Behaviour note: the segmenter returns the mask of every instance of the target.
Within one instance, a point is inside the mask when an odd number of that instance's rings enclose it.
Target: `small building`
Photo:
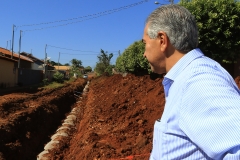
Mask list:
[[[56,70],[62,73],[63,73],[65,78],[69,78],[70,72],[70,70],[71,66],[55,66],[57,65],[54,66],[55,70]]]
[[[39,59],[35,57],[31,54],[24,52],[20,53],[20,55],[22,55],[26,57],[27,57],[33,61],[33,63],[31,65],[31,69],[36,70],[42,70],[43,72],[44,68],[44,61]]]
[[[30,58],[26,57],[25,56],[14,53],[12,55],[12,52],[10,50],[3,48],[0,47],[0,55],[4,56],[11,59],[15,60],[19,63],[20,62],[19,68],[24,68],[31,69],[31,66],[33,62]],[[17,66],[18,68],[18,65]]]
[[[17,61],[13,59],[7,57],[1,54],[0,55],[0,89],[5,88],[12,87],[16,86],[17,82],[18,79],[16,78],[18,77],[17,74]]]
[[[0,51],[1,61],[0,66],[1,70],[0,75],[0,84],[1,82],[3,87],[4,86],[10,87],[18,85],[18,86],[36,84],[42,82],[43,78],[43,71],[41,70],[33,70],[32,68],[33,60],[32,60],[28,57],[14,53],[13,54],[10,50],[6,49],[0,47]]]

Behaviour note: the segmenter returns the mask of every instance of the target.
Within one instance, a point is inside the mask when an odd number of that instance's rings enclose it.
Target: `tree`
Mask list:
[[[50,65],[52,66],[56,66],[57,65],[61,66],[61,63],[59,63],[59,64],[54,61],[50,61]]]
[[[57,72],[53,74],[53,80],[59,83],[63,83],[64,79],[64,74],[59,72],[58,70]]]
[[[146,73],[150,72],[150,69],[148,61],[143,57],[144,51],[145,51],[145,47],[142,41],[137,41],[132,44],[118,57],[116,61],[116,69],[121,72],[127,72],[138,73],[142,72]]]
[[[84,68],[84,71],[87,72],[91,72],[92,70],[93,69],[89,66],[88,66]]]
[[[82,65],[82,64],[81,60],[73,59],[69,62],[73,65],[71,66],[77,67],[81,67]]]
[[[194,15],[196,19],[199,32],[199,48],[208,56],[214,59],[219,62],[227,61],[233,63],[235,59],[239,57],[240,43],[240,36],[238,36],[240,32],[240,7],[239,2],[234,2],[234,0],[181,0],[179,4],[185,7]]]
[[[106,72],[110,74],[112,74],[112,72],[111,68],[115,67],[114,66],[110,64],[111,58],[113,57],[113,53],[108,54],[107,52],[103,52],[105,51],[101,49],[100,53],[101,54],[97,56],[98,60],[98,63],[97,61],[96,65],[95,69],[94,69],[97,74],[97,75],[101,75]]]
[[[64,66],[70,66],[70,64],[69,63],[65,63]]]
[[[69,62],[72,64],[70,70],[71,77],[75,72],[75,74],[80,75],[81,75],[81,73],[79,69],[80,69],[81,66],[82,68],[82,64],[81,60],[73,59]]]

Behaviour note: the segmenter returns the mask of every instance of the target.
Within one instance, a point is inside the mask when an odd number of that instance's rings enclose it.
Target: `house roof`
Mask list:
[[[31,54],[24,52],[22,52],[19,54],[29,58],[30,59],[34,61],[40,61],[40,62],[44,63],[44,61],[39,59],[35,57]]]
[[[4,48],[0,47],[0,55],[3,56],[11,57],[12,56],[12,52],[11,51]],[[31,62],[33,62],[31,59],[22,55],[20,55],[20,59],[23,60]],[[19,54],[13,53],[13,57],[15,60],[19,58]]]
[[[4,59],[9,61],[18,62],[17,60],[9,58],[0,54],[0,59]]]
[[[55,66],[57,65],[54,66],[56,70],[66,70],[64,71],[69,70],[70,70],[70,66]]]

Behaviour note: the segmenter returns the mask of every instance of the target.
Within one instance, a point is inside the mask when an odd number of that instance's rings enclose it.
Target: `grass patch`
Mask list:
[[[66,83],[70,83],[75,81],[77,79],[73,78],[68,79],[70,80],[64,80],[64,82],[63,83],[59,83],[55,81],[51,82],[45,83],[45,85],[42,85],[41,88],[46,89],[52,89],[64,86]]]
[[[42,87],[40,88],[48,89],[52,89],[64,86],[64,83],[51,82],[50,84],[49,82],[49,84]]]

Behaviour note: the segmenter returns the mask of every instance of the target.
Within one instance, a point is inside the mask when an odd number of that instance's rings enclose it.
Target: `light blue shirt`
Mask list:
[[[218,63],[211,59],[204,56],[200,49],[194,49],[182,57],[170,70],[165,76],[162,83],[163,83],[166,101],[165,107],[161,119],[155,122],[153,140],[153,147],[150,160],[180,160],[185,159],[189,160],[212,159],[216,160],[229,159],[240,160],[240,91],[235,82],[225,69],[221,67]]]

